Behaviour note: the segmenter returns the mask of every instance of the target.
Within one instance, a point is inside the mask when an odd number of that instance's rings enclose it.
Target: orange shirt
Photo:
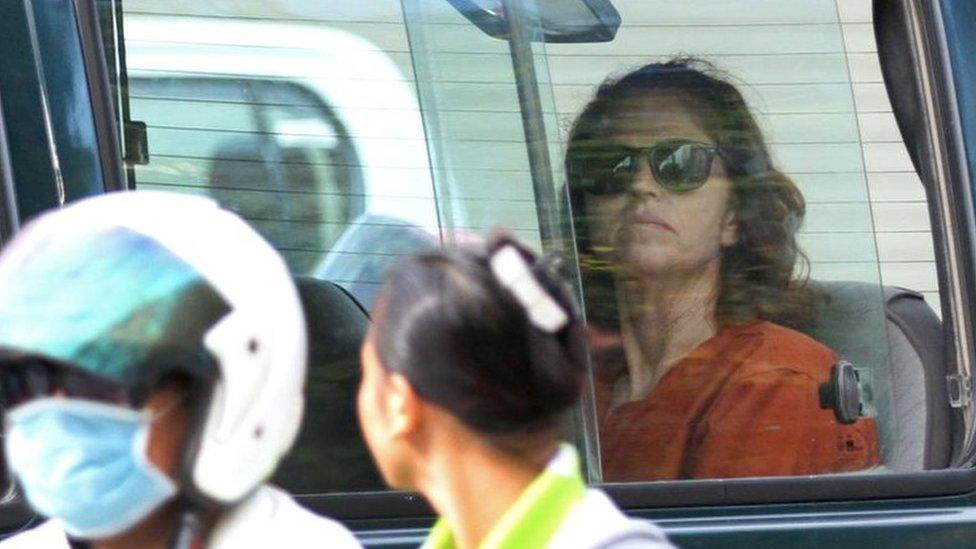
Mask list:
[[[829,379],[830,367],[838,360],[830,349],[803,334],[769,322],[758,321],[751,324],[726,328],[691,352],[665,374],[649,394],[641,400],[623,403],[610,410],[611,398],[617,377],[607,369],[596,370],[596,394],[604,481],[612,482],[671,479],[796,475],[853,471],[876,465],[879,460],[874,419],[862,419],[851,425],[838,424],[832,410],[819,408],[818,386]]]

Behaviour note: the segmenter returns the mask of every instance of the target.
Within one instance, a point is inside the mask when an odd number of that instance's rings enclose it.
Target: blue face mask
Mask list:
[[[177,488],[173,481],[149,462],[146,453],[148,430],[153,417],[148,413],[90,401],[61,398],[42,398],[19,406],[8,412],[5,445],[8,465],[19,481],[31,506],[41,514],[61,520],[66,532],[72,536],[87,539],[110,537],[130,528],[176,494]]]

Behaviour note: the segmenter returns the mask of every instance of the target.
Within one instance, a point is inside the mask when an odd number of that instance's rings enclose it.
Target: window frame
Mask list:
[[[974,451],[960,452],[952,469],[903,473],[825,475],[813,477],[779,477],[736,479],[690,480],[616,484],[599,484],[623,509],[639,514],[655,513],[667,508],[689,508],[710,506],[886,500],[911,497],[957,496],[976,491],[976,469],[971,468]],[[931,104],[926,111],[932,128],[940,138],[933,162],[949,169],[935,179],[940,186],[929,186],[928,191],[936,199],[929,202],[937,248],[952,251],[959,260],[949,263],[939,263],[939,284],[953,283],[943,295],[947,342],[963,341],[967,350],[963,357],[952,344],[952,355],[969,364],[976,362],[974,328],[970,313],[976,305],[976,269],[973,244],[976,240],[976,223],[968,179],[964,152],[951,137],[951,129],[959,127],[958,113],[935,109]],[[390,522],[382,524],[371,520],[398,518],[411,537],[415,529],[428,527],[434,512],[418,494],[399,492],[357,492],[353,493],[296,494],[297,499],[312,510],[351,522],[368,530],[381,527],[389,531]],[[905,41],[928,57],[930,63],[923,75],[940,106],[950,99],[951,68],[948,64],[945,31],[939,4],[910,0],[891,3],[889,9],[905,9],[920,32]],[[963,496],[942,501],[949,505],[971,505],[971,498]],[[6,515],[11,505],[1,505],[0,515]],[[961,195],[965,200],[950,200]]]
[[[911,504],[918,507],[960,507],[973,505],[971,493],[976,487],[976,470],[968,468],[906,473],[830,475],[819,477],[796,477],[686,481],[601,485],[620,506],[637,515],[664,518],[709,513],[708,509],[693,509],[713,505],[741,505],[741,514],[754,513],[759,504],[828,502],[807,509],[816,512],[842,508],[852,500],[889,500],[912,497],[961,496]],[[932,214],[939,250],[952,249],[958,260],[939,269],[940,283],[945,283],[948,275],[956,276],[956,285],[945,294],[947,317],[947,341],[961,340],[971,345],[975,340],[971,313],[976,305],[976,273],[973,244],[976,240],[971,188],[968,180],[958,112],[929,113],[944,140],[938,154],[940,161],[952,171],[943,173],[941,188],[932,188],[929,192],[943,200],[946,215]],[[412,541],[429,526],[434,513],[418,494],[391,492],[361,492],[298,495],[297,499],[315,511],[346,520],[364,534],[364,541],[394,534],[404,541]],[[898,9],[914,6],[917,22],[923,31],[916,46],[927,47],[935,64],[926,75],[939,105],[951,97],[951,76],[939,4],[906,0],[898,3]],[[22,500],[0,505],[0,526],[13,527],[25,524],[34,516]],[[121,164],[117,142],[106,141],[102,131],[97,154]],[[106,74],[86,69],[90,95],[105,94],[105,86],[91,85],[91,79],[107,78]],[[972,448],[960,452],[955,461],[957,466],[968,467],[973,459]],[[102,45],[82,38],[84,58],[88,60]],[[94,0],[75,0],[75,5],[92,7]],[[7,108],[14,108],[13,98],[5,97]],[[963,359],[973,361],[971,350]],[[41,165],[51,160],[43,158],[36,161]],[[11,171],[4,165],[1,169],[6,175]],[[397,522],[374,520],[394,518]],[[0,142],[7,135],[0,132]]]
[[[2,94],[0,94],[0,247],[8,241],[19,226],[19,220],[17,215],[16,198],[11,161],[3,110],[3,101]]]
[[[958,400],[950,406],[951,467],[959,469],[973,466],[976,453],[976,406],[970,381],[976,361],[976,351],[973,347],[976,323],[973,312],[976,301],[976,216],[964,143],[959,129],[962,123],[958,110],[945,23],[940,2],[927,2],[919,0],[900,0],[890,3],[874,3],[876,20],[885,18],[887,23],[900,26],[905,35],[899,40],[892,40],[892,52],[906,50],[911,63],[906,75],[903,67],[883,67],[886,88],[894,103],[899,127],[926,192],[935,250],[942,260],[936,262],[943,316],[944,347],[947,364],[947,388],[951,400]]]
[[[126,189],[126,182],[120,136],[117,120],[115,100],[111,90],[111,82],[105,49],[100,28],[99,14],[94,0],[73,0],[81,49],[84,62],[95,134],[99,144],[98,150],[101,166],[104,191],[117,191]]]
[[[928,203],[936,249],[945,252],[951,249],[953,261],[937,261],[940,287],[948,288],[942,295],[947,357],[955,357],[955,363],[975,364],[976,355],[971,345],[976,339],[970,312],[976,310],[976,224],[965,154],[960,137],[953,133],[959,122],[951,89],[952,77],[940,4],[913,0],[899,0],[884,7],[875,2],[875,9],[901,10],[917,33],[904,39],[914,56],[926,60],[919,65],[919,74],[931,94],[929,103],[921,106],[929,123],[927,138],[933,143],[932,156],[925,162],[942,170],[923,169],[921,175],[929,197]],[[605,491],[621,508],[631,512],[680,507],[886,500],[911,497],[957,496],[976,491],[976,470],[972,466],[976,451],[975,445],[965,452],[955,452],[950,468],[933,471],[835,474],[805,477],[776,477],[593,484]],[[432,510],[417,494],[400,492],[368,492],[364,493],[296,494],[301,502],[314,510],[342,519],[422,518],[431,516]],[[953,426],[953,432],[974,433],[974,426]]]
[[[938,155],[943,162],[934,162],[933,171],[939,170],[936,181],[943,185],[941,196],[943,200],[942,230],[938,232],[939,239],[951,234],[953,239],[943,242],[936,241],[945,257],[957,264],[940,267],[940,285],[945,275],[955,287],[949,288],[955,298],[955,308],[948,310],[953,330],[946,329],[946,337],[955,336],[962,344],[958,350],[956,372],[964,380],[961,387],[963,402],[968,402],[968,409],[961,412],[953,420],[961,425],[953,425],[953,435],[964,435],[964,440],[954,440],[953,464],[973,466],[976,461],[976,394],[973,390],[972,381],[976,364],[976,350],[972,347],[976,338],[976,224],[972,165],[976,160],[968,158],[964,132],[973,137],[972,123],[960,114],[959,89],[956,85],[956,72],[961,72],[962,68],[953,69],[953,48],[958,46],[958,41],[950,42],[949,33],[958,29],[955,25],[946,25],[947,18],[943,16],[943,2],[939,0],[927,5],[923,2],[905,2],[924,12],[921,23],[933,38],[930,43],[930,62],[935,73],[927,99],[935,103],[931,108],[939,111],[930,123],[941,140],[934,140],[933,146],[940,147]],[[947,338],[947,350],[952,348]],[[938,220],[933,212],[933,222]],[[971,143],[969,151],[976,146]]]

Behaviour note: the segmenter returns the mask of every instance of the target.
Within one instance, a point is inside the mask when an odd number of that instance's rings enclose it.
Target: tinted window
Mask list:
[[[149,164],[136,166],[134,185],[208,194],[246,217],[282,252],[294,272],[337,283],[368,311],[386,269],[403,255],[447,244],[475,242],[494,227],[504,227],[536,248],[561,251],[579,260],[579,295],[597,336],[592,347],[594,374],[576,425],[592,482],[921,470],[948,466],[948,414],[939,317],[941,299],[924,190],[907,157],[881,80],[867,0],[708,2],[614,1],[623,23],[612,42],[532,45],[552,184],[533,183],[512,56],[505,41],[489,37],[442,0],[343,3],[127,1],[124,6],[131,118],[148,123]],[[305,493],[374,487],[376,475],[343,465],[309,472],[340,435],[337,463],[363,462],[350,399],[358,377],[354,356],[314,363],[305,435],[284,478],[289,488]],[[710,103],[708,84],[666,83],[668,70],[649,73],[631,91],[612,92],[587,116],[598,88],[651,63],[663,63],[676,57],[694,57],[691,68],[729,87]],[[843,417],[830,403],[832,370],[857,376],[853,416]],[[905,325],[931,328],[922,339],[910,337]]]

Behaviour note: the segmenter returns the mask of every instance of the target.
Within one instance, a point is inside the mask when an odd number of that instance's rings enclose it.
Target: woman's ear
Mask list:
[[[722,247],[730,247],[738,243],[739,237],[739,224],[734,209],[730,208],[726,213],[723,219],[720,236],[720,240]]]
[[[424,403],[405,376],[397,373],[391,373],[387,380],[389,384],[387,394],[387,401],[386,406],[389,419],[390,433],[393,438],[407,438],[416,432],[422,421]]]

